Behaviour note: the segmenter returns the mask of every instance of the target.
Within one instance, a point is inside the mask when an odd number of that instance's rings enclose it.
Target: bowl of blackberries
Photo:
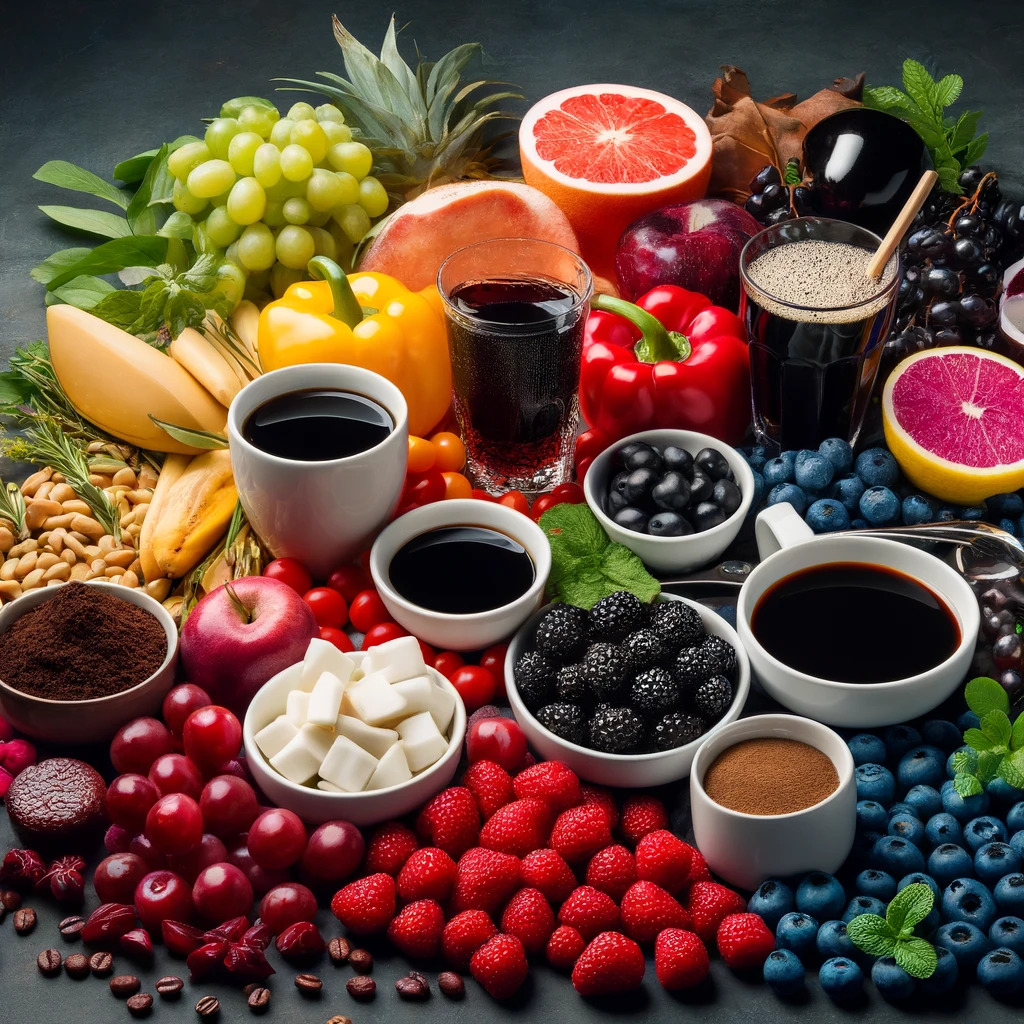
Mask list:
[[[687,777],[696,751],[708,734],[740,716],[750,688],[750,665],[735,630],[715,611],[684,598],[666,594],[647,604],[625,590],[600,598],[589,611],[563,602],[546,605],[528,620],[510,643],[505,664],[506,686],[510,707],[534,750],[545,759],[562,761],[586,780],[604,785],[640,787],[664,784]]]
[[[587,472],[583,485],[587,503],[611,538],[633,550],[647,566],[658,572],[687,572],[712,563],[722,555],[738,534],[756,491],[749,466],[737,450],[706,434],[678,429],[656,429],[629,435],[597,455]]]

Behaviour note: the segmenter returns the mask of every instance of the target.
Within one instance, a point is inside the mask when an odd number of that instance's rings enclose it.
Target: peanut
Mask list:
[[[42,584],[44,575],[44,570],[39,568],[35,568],[22,579],[22,590],[34,589]]]
[[[69,565],[72,566],[76,564],[78,560],[75,552],[69,548],[65,548],[61,553],[61,559]]]
[[[137,486],[140,488],[154,489],[158,478],[157,472],[152,467],[147,464],[142,466],[138,473],[138,481]]]
[[[93,512],[87,502],[77,499],[69,499],[64,501],[61,506],[61,510],[65,513],[75,513],[91,517]]]
[[[73,567],[65,561],[60,561],[49,569],[45,570],[43,578],[45,582],[49,582],[53,580],[68,580]]]
[[[103,526],[95,520],[81,515],[76,515],[72,520],[70,524],[72,530],[81,532],[87,536],[98,541],[105,533]]]
[[[39,548],[42,549],[49,547],[52,534],[52,530],[45,530],[38,534],[36,538],[39,544]]]
[[[108,475],[95,473],[91,473],[89,477],[90,482],[99,487],[104,488],[111,486],[111,477]]]
[[[136,511],[134,508],[120,516],[119,524],[122,529],[126,528],[131,525],[136,521]]]
[[[0,581],[0,600],[12,600],[20,596],[22,592],[21,584],[13,580]]]
[[[38,541],[34,538],[27,538],[11,548],[8,553],[9,557],[18,558],[27,553],[38,549]]]
[[[54,484],[64,483],[66,482],[66,478],[64,474],[55,471],[52,475],[51,479]]]
[[[38,530],[49,517],[60,514],[62,510],[61,503],[48,499],[40,499],[30,499],[27,503],[25,518],[25,526],[32,531]]]
[[[80,581],[84,581],[93,578],[95,574],[88,563],[84,562],[79,562],[71,568],[71,579]]]
[[[98,558],[101,558],[104,553],[97,544],[85,543],[89,538],[84,538],[79,538],[85,546],[85,556],[87,560],[91,561]]]
[[[0,567],[0,580],[7,581],[15,580],[17,567],[19,563],[19,559],[15,557],[7,559]]]
[[[134,523],[140,525],[144,522],[150,507],[150,502],[140,503],[135,506],[135,518]]]
[[[138,482],[136,473],[129,466],[115,473],[111,481],[115,485],[127,484],[132,488],[136,487]]]
[[[22,492],[25,497],[30,497],[35,495],[40,485],[50,480],[53,474],[52,468],[46,467],[32,474],[26,479],[21,488]]]
[[[141,577],[143,574],[140,560],[137,558],[127,567],[130,571],[134,572]]]
[[[146,593],[158,601],[164,601],[170,593],[172,582],[169,578],[159,578],[148,582],[145,586]]]
[[[10,550],[15,541],[15,537],[13,531],[6,527],[0,527],[0,553],[5,553]]]
[[[74,554],[79,560],[88,561],[90,556],[86,548],[78,538],[68,533],[64,538],[64,546]]]
[[[119,582],[126,586],[133,588],[138,588],[140,585],[140,580],[138,576],[135,572],[128,570],[119,578]]]
[[[118,566],[126,570],[136,559],[137,555],[133,548],[123,548],[110,551],[103,557],[108,566]]]
[[[65,528],[54,528],[49,534],[47,545],[51,551],[58,555],[62,554],[64,546],[65,539],[67,535]]]
[[[62,504],[66,501],[77,499],[77,495],[71,485],[64,483],[56,483],[50,493],[49,499]]]
[[[100,550],[104,554],[117,549],[118,543],[112,535],[108,534],[103,534],[96,542]]]
[[[36,568],[36,564],[38,557],[38,551],[29,551],[20,558],[15,571],[16,578],[23,579]]]
[[[101,574],[105,571],[106,565],[105,561],[101,558],[96,558],[89,563],[90,567],[94,573]]]
[[[36,567],[45,571],[61,561],[60,557],[51,550],[47,550],[39,554],[36,563]]]
[[[47,519],[44,525],[46,529],[51,530],[62,527],[66,529],[70,526],[73,519],[76,513],[70,512],[63,513],[53,516]]]
[[[101,573],[111,580],[124,575],[125,571],[123,567],[115,565],[106,568]]]
[[[125,531],[133,541],[137,543],[137,541],[141,533],[142,526],[141,522],[136,521],[127,527]]]
[[[40,484],[35,492],[35,497],[40,498],[47,498],[55,485],[52,479]]]

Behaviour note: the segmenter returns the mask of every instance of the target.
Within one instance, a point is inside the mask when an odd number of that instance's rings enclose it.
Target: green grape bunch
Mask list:
[[[386,213],[390,199],[382,183],[372,175],[373,152],[355,138],[340,109],[331,104],[294,103],[283,118],[269,101],[247,97],[225,103],[220,116],[209,123],[202,141],[187,143],[169,154],[167,167],[174,179],[173,206],[193,220],[192,240],[197,252],[216,252],[238,268],[238,284],[249,298],[271,291],[279,297],[290,284],[305,278],[308,261],[319,254],[349,266],[354,246],[369,232],[372,220]]]

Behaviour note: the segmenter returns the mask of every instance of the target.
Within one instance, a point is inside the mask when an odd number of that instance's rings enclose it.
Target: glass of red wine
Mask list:
[[[445,305],[453,376],[455,414],[467,449],[467,474],[475,486],[496,493],[514,489],[533,495],[571,479],[573,445],[578,425],[578,389],[583,333],[593,287],[590,271],[578,255],[559,245],[534,239],[506,238],[481,241],[458,250],[441,265],[437,285]]]

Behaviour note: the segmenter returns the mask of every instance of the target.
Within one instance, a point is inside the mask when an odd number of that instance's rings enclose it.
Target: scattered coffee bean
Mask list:
[[[148,1015],[152,1008],[154,1000],[152,995],[148,993],[139,993],[131,996],[127,1001],[126,1004],[130,1014],[134,1017],[143,1017]]]
[[[462,977],[458,973],[451,971],[445,971],[440,974],[438,978],[438,985],[442,993],[449,998],[454,999],[460,999],[464,997],[465,993],[465,984]]]
[[[354,998],[361,1001],[368,1001],[374,998],[376,990],[376,982],[371,978],[363,976],[358,976],[349,979],[346,984],[346,988],[350,995]]]
[[[39,953],[37,957],[37,965],[40,972],[47,977],[52,977],[60,973],[63,961],[61,954],[57,949],[51,948]]]
[[[372,972],[374,964],[373,958],[369,951],[362,949],[355,949],[350,952],[348,961],[356,972],[364,975]]]
[[[78,938],[85,925],[85,919],[79,915],[73,915],[63,919],[58,926],[59,931],[62,937],[67,940],[72,941]]]
[[[322,980],[318,976],[308,973],[303,973],[296,976],[295,981],[295,985],[303,995],[312,995],[317,994],[322,990],[323,984]]]
[[[246,998],[256,989],[262,986],[260,982],[253,982],[245,985],[242,989],[242,995]]]
[[[140,979],[132,975],[119,975],[110,979],[109,984],[110,990],[115,997],[121,999],[125,999],[139,992],[141,985]]]
[[[90,973],[90,968],[89,959],[85,954],[75,953],[67,956],[64,961],[64,969],[68,976],[74,979],[78,980],[86,978]]]
[[[0,907],[4,911],[12,913],[20,908],[22,903],[22,896],[15,890],[10,889],[0,890]]]
[[[341,1015],[334,1015],[325,1024],[352,1024],[351,1018]]]
[[[14,912],[13,919],[13,924],[15,932],[19,935],[26,935],[32,932],[36,926],[37,922],[37,915],[33,908],[20,908]]]
[[[101,951],[93,954],[90,958],[90,968],[94,976],[102,978],[111,975],[113,968],[113,957],[109,952]]]
[[[346,938],[336,937],[330,940],[327,947],[329,956],[333,964],[338,965],[342,964],[348,961],[351,953],[351,943]]]
[[[215,1019],[219,1014],[220,1010],[219,1002],[215,997],[209,996],[204,996],[195,1004],[195,1011],[198,1016],[205,1020]]]
[[[175,999],[179,997],[184,987],[184,983],[182,979],[176,976],[163,976],[155,984],[155,991],[164,999]]]
[[[402,999],[410,1001],[422,1001],[427,999],[430,994],[429,986],[422,977],[415,977],[410,975],[395,982],[395,988],[398,994]]]
[[[250,1011],[255,1014],[264,1014],[269,1008],[271,997],[271,993],[269,989],[261,986],[257,986],[248,993],[248,999],[247,1003]]]

